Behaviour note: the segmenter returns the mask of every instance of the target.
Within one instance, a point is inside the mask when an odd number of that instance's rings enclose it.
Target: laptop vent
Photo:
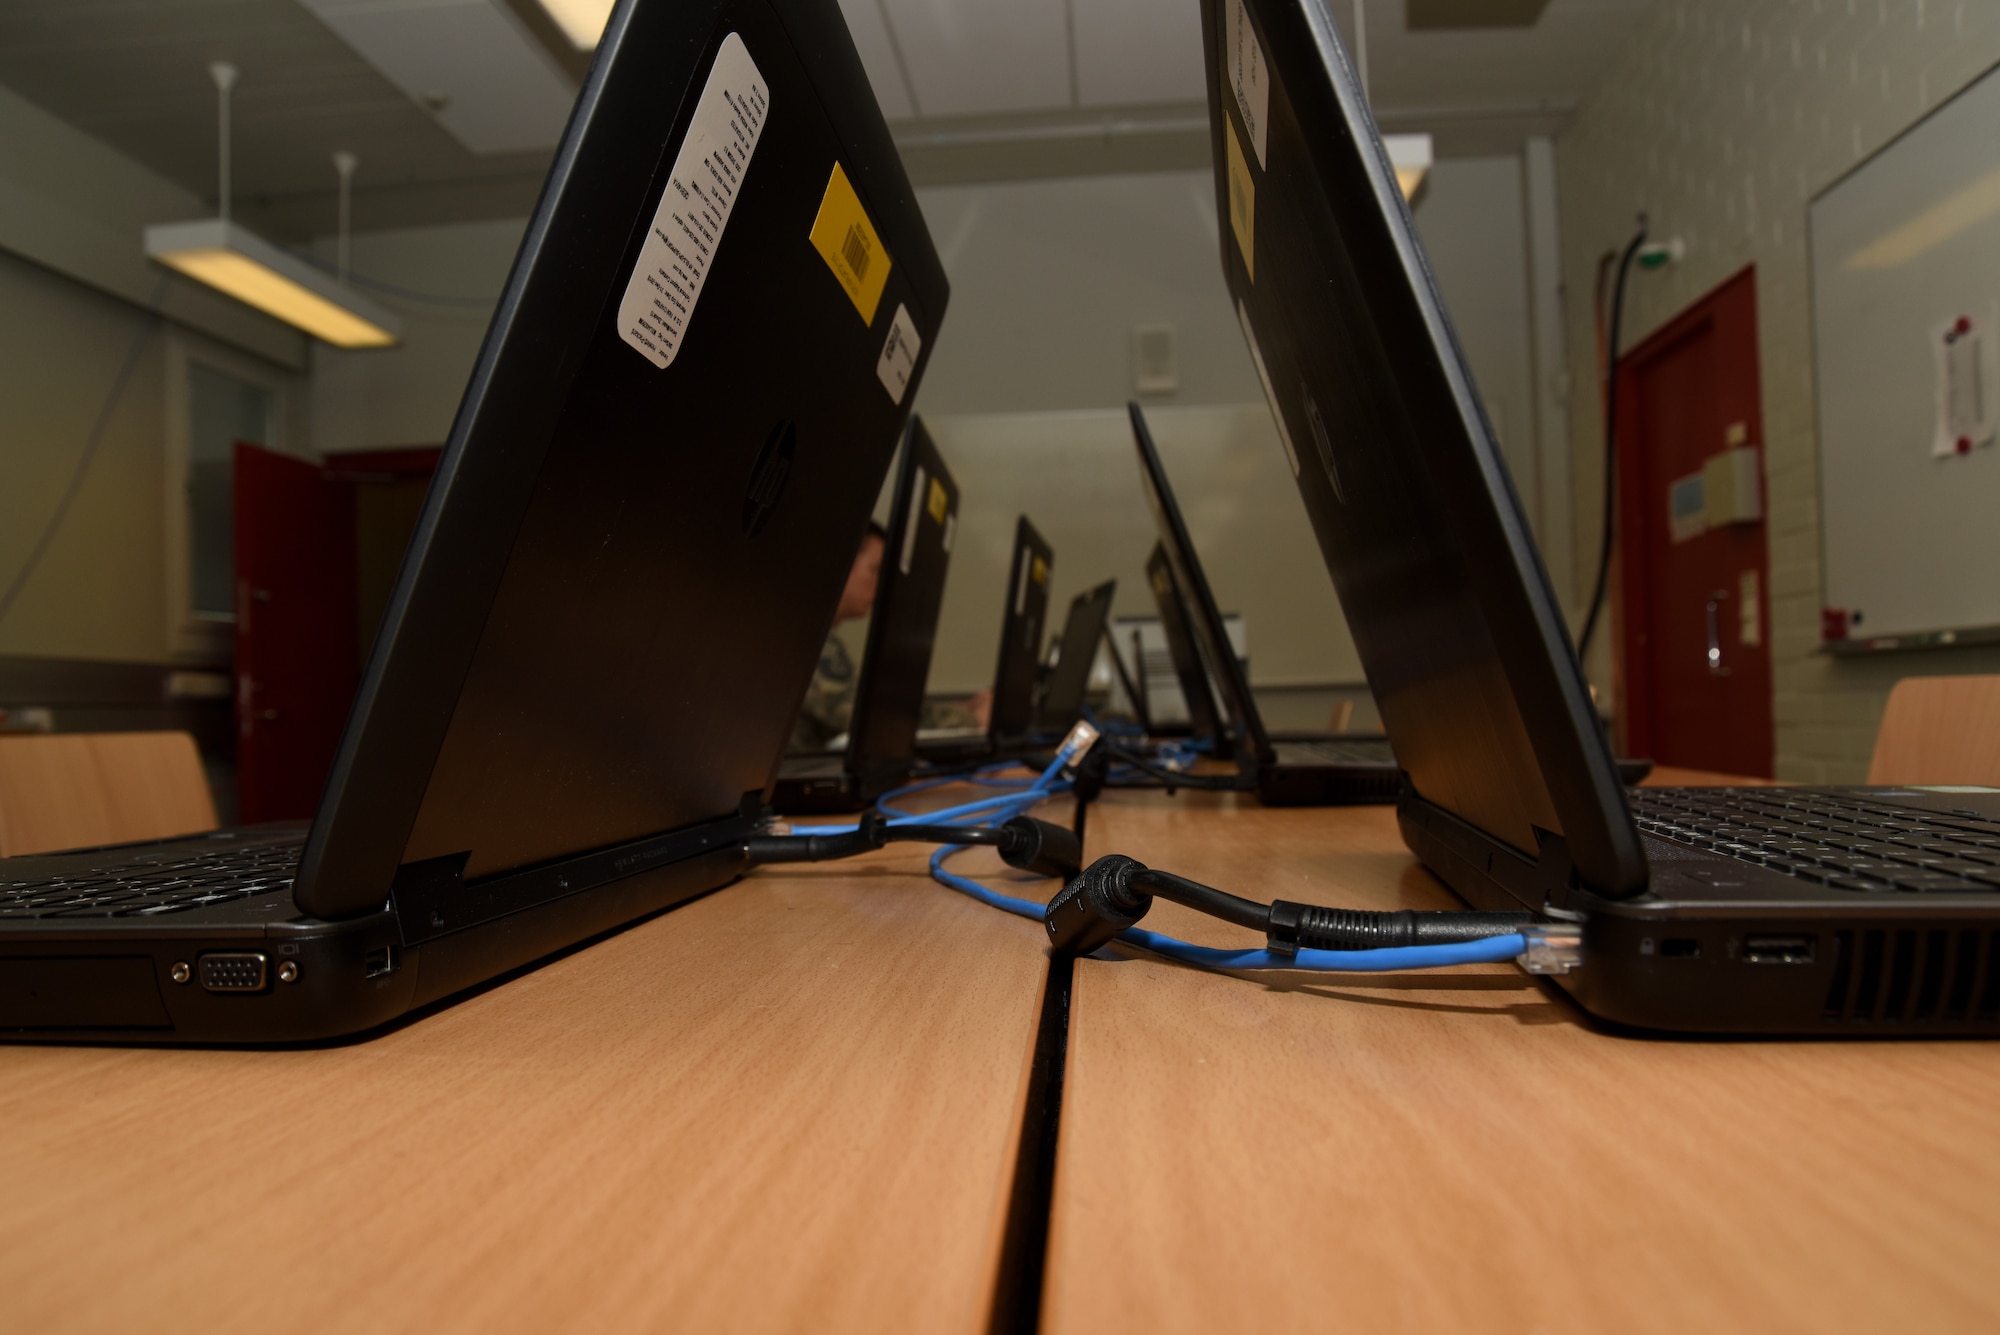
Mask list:
[[[1877,1025],[1962,1021],[1990,1023],[2000,1016],[2000,970],[1994,967],[1996,952],[2000,952],[2000,933],[1963,929],[1930,928],[1897,930],[1842,931],[1833,933],[1834,965],[1823,1012],[1828,1022]]]

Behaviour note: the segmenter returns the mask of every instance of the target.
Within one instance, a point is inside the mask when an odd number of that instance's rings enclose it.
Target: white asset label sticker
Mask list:
[[[894,402],[899,405],[904,397],[922,341],[905,306],[899,303],[890,327],[885,345],[877,366],[878,377]]]
[[[1226,20],[1226,65],[1241,117],[1249,134],[1260,169],[1267,168],[1267,128],[1269,93],[1269,77],[1262,50],[1243,0],[1230,0]]]
[[[739,35],[731,32],[722,42],[618,311],[619,332],[624,341],[662,369],[671,364],[683,340],[769,111],[769,91]]]

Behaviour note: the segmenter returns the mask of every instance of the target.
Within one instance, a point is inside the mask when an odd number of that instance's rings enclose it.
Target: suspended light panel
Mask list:
[[[540,0],[541,7],[562,31],[565,36],[578,50],[587,51],[596,48],[614,5],[614,0]]]
[[[395,345],[402,331],[399,319],[309,265],[265,242],[243,228],[221,219],[148,226],[143,237],[147,256],[332,345],[341,348],[374,348]]]
[[[1433,140],[1430,134],[1390,134],[1384,136],[1384,143],[1401,192],[1406,200],[1413,201],[1433,162]]]

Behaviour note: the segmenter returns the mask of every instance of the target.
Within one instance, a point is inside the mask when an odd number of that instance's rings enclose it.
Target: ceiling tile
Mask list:
[[[895,56],[895,52],[878,0],[839,0],[841,10],[884,117],[889,120],[906,120],[916,115]]]
[[[1205,100],[1200,6],[1187,0],[1072,0],[1080,102],[1086,106],[1118,106]]]
[[[1432,29],[1479,29],[1500,27],[1531,28],[1540,18],[1549,0],[1407,0],[1406,15],[1408,28],[1413,31]]]
[[[915,88],[919,116],[979,115],[1060,108],[1072,106],[1064,0],[883,0]]]
[[[513,17],[489,0],[302,0],[315,15],[417,104],[433,109],[439,123],[476,154],[550,148],[559,140],[576,93]]]

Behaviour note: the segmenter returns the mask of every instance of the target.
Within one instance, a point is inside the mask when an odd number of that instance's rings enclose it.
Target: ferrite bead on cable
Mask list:
[[[1271,905],[1268,932],[1268,949],[1289,955],[1303,949],[1348,951],[1467,942],[1518,931],[1533,922],[1533,915],[1523,912],[1465,912],[1373,911],[1338,909],[1279,900]]]
[[[1097,949],[1142,918],[1151,905],[1152,897],[1131,884],[1132,875],[1146,868],[1127,856],[1113,854],[1101,857],[1080,872],[1048,906],[1044,919],[1053,949],[1059,955],[1085,955]]]

